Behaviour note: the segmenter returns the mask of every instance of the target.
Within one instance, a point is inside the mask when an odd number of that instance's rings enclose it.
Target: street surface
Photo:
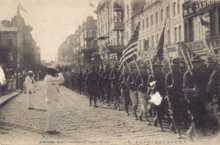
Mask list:
[[[178,140],[176,135],[170,132],[161,132],[160,129],[152,126],[148,126],[146,122],[137,121],[132,117],[127,116],[125,112],[111,109],[102,105],[98,108],[89,107],[88,97],[82,96],[62,86],[60,89],[62,96],[59,101],[59,110],[57,113],[62,129],[62,134],[58,135],[48,135],[43,132],[46,125],[46,110],[44,91],[44,85],[42,82],[38,82],[36,89],[36,93],[32,95],[35,105],[36,110],[27,110],[27,103],[28,99],[26,94],[21,94],[12,100],[0,109],[0,122],[8,122],[6,123],[0,123],[0,145],[21,145],[26,144],[30,145],[34,144],[64,144],[87,145],[91,144],[98,145],[109,145],[120,144],[127,145],[125,144],[134,145],[172,145],[193,143],[194,144],[206,144],[212,142],[206,137],[199,139],[199,142],[196,141],[192,142],[186,138]]]

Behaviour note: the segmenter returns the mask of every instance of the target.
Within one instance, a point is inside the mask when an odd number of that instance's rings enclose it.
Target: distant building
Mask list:
[[[34,69],[40,65],[40,49],[37,45],[31,34],[32,28],[29,26],[25,24],[25,19],[21,16],[19,8],[18,7],[17,14],[17,15],[13,17],[11,21],[7,20],[4,20],[0,22],[0,51],[5,53],[1,53],[1,61],[10,67],[17,68],[18,70],[21,69]]]
[[[97,44],[97,22],[92,16],[88,16],[85,22],[83,22],[83,24],[79,26],[75,33],[69,36],[61,45],[58,50],[58,61],[60,65],[67,66],[73,66],[78,69],[79,68],[82,66],[88,65],[91,61],[94,54],[94,53],[98,53]]]
[[[122,0],[102,0],[104,1],[100,1],[97,7],[96,13],[97,15],[97,27],[98,41],[99,51],[103,60],[107,63],[111,61],[118,60],[119,56],[119,55],[124,47],[124,1]]]
[[[7,20],[0,22],[0,63],[6,67],[11,67],[16,68],[17,64],[17,35],[18,31],[16,27],[12,27],[10,23],[10,21],[5,21]]]

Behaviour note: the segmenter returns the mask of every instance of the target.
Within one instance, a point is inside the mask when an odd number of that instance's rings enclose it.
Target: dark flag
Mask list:
[[[194,55],[195,57],[195,53],[194,53],[191,51],[190,50],[187,45],[182,42],[180,43],[179,44],[180,48],[179,49],[182,55],[182,57],[183,57],[186,64],[191,73],[192,73],[193,65],[192,66],[192,61],[191,60]]]
[[[131,38],[128,43],[127,47],[125,49],[122,53],[122,55],[120,59],[120,67],[121,67],[125,64],[123,63],[128,63],[132,62],[132,61],[137,59],[138,47],[137,49],[138,45],[138,40],[140,27],[140,23],[139,22]]]
[[[165,34],[166,22],[163,28],[162,32],[160,36],[159,42],[157,48],[156,47],[157,52],[153,59],[155,61],[157,58],[160,62],[161,61],[164,59],[164,38],[165,40],[164,36],[165,38]]]
[[[209,27],[210,23],[202,18],[202,16],[200,16],[200,21],[203,26],[208,27]]]

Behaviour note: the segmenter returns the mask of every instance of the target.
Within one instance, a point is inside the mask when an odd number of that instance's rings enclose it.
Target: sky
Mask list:
[[[77,29],[77,27],[85,21],[87,16],[92,15],[95,17],[94,10],[95,12],[95,8],[90,5],[92,2],[95,7],[100,0],[0,0],[0,20],[7,19],[11,19],[16,13],[17,6],[20,2],[24,8],[28,12],[23,12],[21,13],[25,20],[27,24],[31,25],[33,29],[32,34],[37,44],[41,49],[41,59],[48,61],[55,60],[57,56],[57,49],[64,40]]]

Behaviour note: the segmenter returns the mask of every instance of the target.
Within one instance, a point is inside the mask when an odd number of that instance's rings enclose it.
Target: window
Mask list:
[[[149,25],[149,20],[147,16],[146,21],[146,26],[148,29]]]
[[[174,30],[174,34],[175,38],[174,41],[177,42],[177,28],[175,26]]]
[[[170,16],[170,9],[169,4],[166,8],[166,15],[168,19]]]
[[[163,9],[161,9],[161,23],[163,20]]]
[[[170,44],[171,40],[170,30],[167,30],[167,43]]]
[[[127,4],[127,15],[129,19],[129,6]]]
[[[159,20],[158,16],[158,12],[157,11],[155,15],[156,19],[156,24],[158,24],[158,18]]]
[[[138,43],[140,49],[141,47],[142,49],[142,44],[141,46],[142,41],[140,39],[139,41],[139,45]]]
[[[177,13],[180,14],[180,0],[178,0],[177,7]]]
[[[158,44],[159,38],[159,34],[157,34],[156,37],[156,41]]]
[[[153,21],[153,15],[151,15],[151,26],[152,26],[154,22]]]
[[[151,46],[154,47],[154,36],[152,34],[151,41]]]
[[[144,50],[148,50],[149,48],[149,39],[145,40],[144,41]]]
[[[144,31],[145,27],[145,22],[143,18],[142,23],[142,28]]]
[[[173,2],[173,16],[177,15],[176,14],[176,2]]]
[[[183,40],[182,39],[181,34],[181,24],[179,27],[179,41]]]

